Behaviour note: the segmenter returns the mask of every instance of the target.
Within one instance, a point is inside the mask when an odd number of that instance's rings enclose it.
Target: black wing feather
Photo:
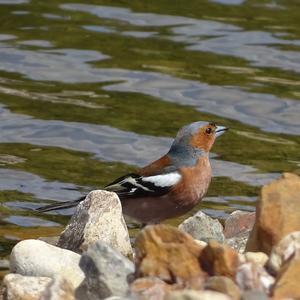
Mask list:
[[[145,197],[156,196],[160,196],[166,194],[170,190],[170,186],[163,186],[165,187],[158,186],[151,182],[142,180],[144,177],[134,173],[132,173],[121,177],[117,179],[110,184],[105,187],[106,190],[116,192],[121,199],[132,198]]]

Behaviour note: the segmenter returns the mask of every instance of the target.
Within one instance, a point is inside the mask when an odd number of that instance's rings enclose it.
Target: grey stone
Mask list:
[[[93,244],[97,241],[103,241],[126,256],[132,257],[133,253],[126,224],[123,217],[121,204],[117,194],[110,192],[101,190],[97,190],[89,193],[85,200],[78,205],[75,212],[66,228],[62,233],[57,244],[60,247],[72,250],[79,253],[87,250],[88,246]]]
[[[80,255],[71,251],[53,246],[38,240],[24,240],[15,245],[11,253],[10,260],[10,268],[11,272],[27,276],[41,276],[53,278],[57,276],[61,276],[67,278],[75,288],[81,283],[84,278],[84,274],[79,266]]]
[[[132,262],[105,243],[99,241],[90,246],[87,251],[83,254],[80,262],[80,266],[84,272],[86,277],[85,279],[75,292],[76,298],[89,300],[104,299],[111,296],[118,296],[123,297],[127,295],[128,289],[128,280],[130,276],[134,271],[134,266]]]
[[[267,300],[269,299],[265,293],[259,290],[250,290],[252,291],[247,291],[242,294],[241,299],[242,300]]]
[[[219,221],[210,217],[199,210],[196,214],[189,218],[179,225],[179,229],[191,235],[195,239],[207,242],[211,239],[215,239],[220,243],[224,243],[225,239],[223,232],[223,227]]]
[[[17,274],[8,274],[3,278],[2,289],[2,294],[3,300],[40,300],[42,294],[46,288],[49,283],[51,282],[51,278],[45,277],[40,277],[24,276]]]
[[[229,300],[232,299],[228,296],[224,294],[218,292],[212,291],[198,291],[185,289],[185,290],[171,292],[166,296],[164,300]]]
[[[50,282],[44,291],[40,299],[41,300],[75,300],[74,290],[72,285],[67,279],[60,277],[56,277]]]

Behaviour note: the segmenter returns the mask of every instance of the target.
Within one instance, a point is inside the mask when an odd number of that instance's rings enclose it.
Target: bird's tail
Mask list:
[[[46,212],[54,210],[65,209],[77,206],[79,203],[85,199],[85,196],[80,198],[79,199],[65,202],[57,202],[47,205],[41,207],[36,209],[36,211],[42,212]]]

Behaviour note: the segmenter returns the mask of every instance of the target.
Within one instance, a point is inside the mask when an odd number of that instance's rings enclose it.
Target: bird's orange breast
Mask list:
[[[170,191],[173,197],[175,202],[180,205],[195,205],[203,198],[207,191],[211,180],[211,168],[208,156],[201,156],[198,160],[196,165],[191,167],[184,167],[180,169],[180,173],[182,177],[181,181]]]

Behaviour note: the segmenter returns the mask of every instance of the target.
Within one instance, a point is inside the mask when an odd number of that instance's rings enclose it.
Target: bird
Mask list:
[[[206,194],[210,184],[212,176],[211,166],[209,160],[209,153],[214,143],[216,138],[223,134],[229,128],[222,126],[218,126],[214,123],[210,122],[197,121],[189,124],[181,128],[178,132],[168,152],[158,159],[132,173],[127,174],[119,178],[107,185],[104,189],[116,193],[121,201],[123,213],[128,216],[145,225],[159,223],[167,219],[178,217],[185,214],[197,205]],[[77,206],[85,197],[76,200],[51,204],[35,209],[40,212],[44,212]]]

